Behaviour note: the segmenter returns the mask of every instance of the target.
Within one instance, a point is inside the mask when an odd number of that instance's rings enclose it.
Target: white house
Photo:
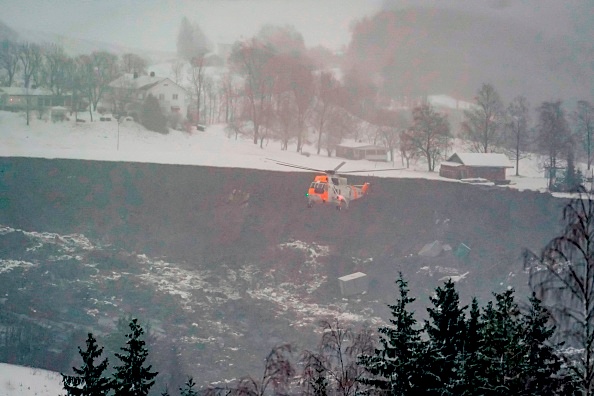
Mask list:
[[[114,113],[133,115],[138,115],[142,104],[149,94],[157,98],[164,113],[165,114],[179,114],[185,117],[190,103],[189,95],[187,91],[169,78],[155,76],[154,71],[149,75],[141,75],[128,73],[111,82],[109,85],[111,92],[110,98],[114,108]]]

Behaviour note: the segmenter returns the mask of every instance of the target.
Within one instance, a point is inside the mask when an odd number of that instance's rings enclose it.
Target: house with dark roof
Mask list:
[[[485,179],[498,184],[508,184],[509,180],[506,177],[506,169],[513,167],[506,155],[495,153],[455,153],[440,165],[440,176],[452,179],[464,180],[465,179]]]
[[[385,147],[363,143],[354,143],[345,142],[336,146],[336,156],[339,157],[355,160],[360,160],[364,159],[374,161],[388,161],[387,149]]]
[[[169,78],[155,76],[154,71],[149,75],[141,75],[128,73],[121,76],[109,84],[110,92],[106,100],[113,106],[112,110],[115,114],[135,116],[138,116],[143,103],[146,98],[151,95],[158,99],[161,108],[166,115],[171,114],[179,114],[185,118],[190,101],[188,92]]]

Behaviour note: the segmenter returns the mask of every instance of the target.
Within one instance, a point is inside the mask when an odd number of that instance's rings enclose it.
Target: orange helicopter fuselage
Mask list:
[[[346,178],[336,176],[318,175],[314,179],[309,188],[307,193],[308,201],[308,207],[315,203],[333,203],[342,206],[348,207],[348,203],[352,200],[360,198],[366,193],[369,185],[366,183],[362,186],[358,186],[348,185]]]

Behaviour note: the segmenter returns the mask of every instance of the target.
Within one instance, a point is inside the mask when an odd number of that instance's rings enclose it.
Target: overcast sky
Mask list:
[[[44,31],[140,48],[175,51],[177,34],[182,17],[186,16],[191,21],[196,22],[213,42],[231,43],[241,37],[252,37],[264,24],[293,25],[304,37],[307,46],[323,45],[335,49],[347,44],[350,37],[349,27],[352,21],[377,12],[383,4],[381,0],[168,0],[2,0],[0,19],[10,26]]]
[[[374,14],[387,4],[391,7],[402,7],[417,5],[457,8],[484,13],[496,14],[505,18],[518,18],[520,23],[533,24],[550,31],[573,33],[578,29],[583,37],[591,37],[593,13],[592,0],[0,0],[1,8],[0,19],[13,28],[23,28],[94,40],[136,48],[175,51],[177,33],[183,16],[198,24],[213,43],[231,43],[240,38],[252,38],[264,24],[292,25],[302,34],[308,47],[320,44],[333,49],[339,49],[350,42],[350,27],[353,21]]]

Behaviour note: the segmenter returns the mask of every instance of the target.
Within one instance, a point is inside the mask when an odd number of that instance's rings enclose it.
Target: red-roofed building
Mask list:
[[[488,180],[498,184],[508,184],[509,182],[506,177],[506,169],[513,168],[509,160],[504,154],[492,153],[456,153],[449,157],[447,161],[442,162],[440,168],[440,176],[453,179],[475,179],[480,178]]]

